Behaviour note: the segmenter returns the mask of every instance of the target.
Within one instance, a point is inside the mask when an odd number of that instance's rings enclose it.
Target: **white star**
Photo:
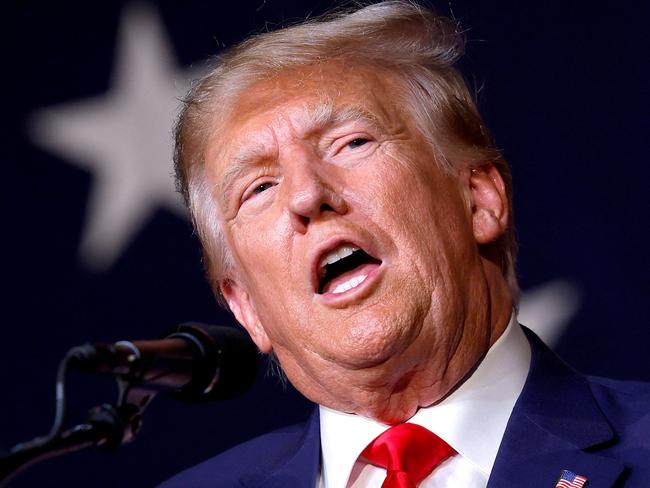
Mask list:
[[[581,302],[581,294],[579,289],[568,281],[556,280],[544,284],[523,293],[520,302],[518,317],[519,322],[529,327],[549,346],[555,345],[561,336],[570,321],[579,309]]]
[[[156,12],[147,6],[139,5],[125,8],[118,36],[117,60],[111,88],[105,96],[68,103],[38,111],[29,127],[31,135],[37,143],[85,169],[91,171],[94,177],[80,249],[81,258],[90,267],[99,270],[109,268],[157,208],[162,207],[184,216],[185,210],[180,198],[174,190],[172,174],[172,127],[179,100],[188,86],[190,77],[176,69],[169,45]]]

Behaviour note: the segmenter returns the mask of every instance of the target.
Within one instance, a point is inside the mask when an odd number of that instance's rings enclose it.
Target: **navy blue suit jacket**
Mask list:
[[[650,384],[618,381],[583,376],[577,373],[551,352],[534,333],[525,329],[532,348],[531,367],[526,383],[509,420],[488,484],[488,488],[553,488],[562,470],[566,469],[587,477],[589,481],[588,488],[623,487],[650,488]],[[320,463],[319,421],[317,410],[305,424],[276,431],[251,440],[182,473],[163,484],[161,488],[255,487],[274,488],[315,487]]]

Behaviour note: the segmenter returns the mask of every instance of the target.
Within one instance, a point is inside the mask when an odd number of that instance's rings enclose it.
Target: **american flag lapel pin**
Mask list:
[[[568,470],[562,470],[559,478],[554,488],[582,488],[588,486],[588,479],[585,477]]]

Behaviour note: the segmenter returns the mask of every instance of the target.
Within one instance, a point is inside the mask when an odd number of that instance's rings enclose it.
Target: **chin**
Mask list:
[[[345,339],[333,344],[333,355],[339,358],[335,361],[342,366],[352,369],[365,369],[380,366],[401,353],[409,346],[414,336],[412,325],[402,325],[401,321],[384,316],[381,320],[377,320],[372,317],[365,319],[356,316],[354,323],[346,323],[348,330]]]

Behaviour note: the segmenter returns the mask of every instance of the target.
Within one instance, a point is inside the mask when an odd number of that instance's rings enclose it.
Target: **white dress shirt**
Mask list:
[[[466,488],[485,488],[491,472],[509,418],[515,403],[522,390],[529,370],[531,353],[529,344],[513,313],[509,324],[502,335],[491,348],[471,376],[459,387],[439,404],[420,409],[408,422],[421,425],[441,437],[458,453],[445,461],[432,472],[419,486],[425,488],[461,487]],[[322,488],[369,488],[380,487],[386,476],[385,470],[366,462],[358,456],[370,442],[390,427],[373,420],[320,406],[320,418],[322,462],[318,486]]]

